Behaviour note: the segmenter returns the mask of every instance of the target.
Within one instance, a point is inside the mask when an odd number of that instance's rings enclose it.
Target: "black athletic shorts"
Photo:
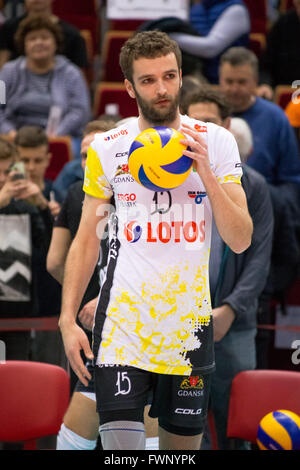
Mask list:
[[[119,410],[135,409],[142,408],[149,403],[149,392],[152,392],[153,396],[149,416],[158,419],[159,424],[165,429],[197,429],[196,434],[203,431],[207,416],[211,378],[211,374],[192,376],[166,375],[149,372],[129,366],[109,365],[95,366],[94,372],[97,409],[98,413]]]

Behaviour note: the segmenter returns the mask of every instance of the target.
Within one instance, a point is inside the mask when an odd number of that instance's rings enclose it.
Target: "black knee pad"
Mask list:
[[[119,410],[101,411],[99,412],[99,416],[100,424],[102,425],[108,422],[119,421],[132,421],[144,423],[144,408],[139,408],[135,409]]]

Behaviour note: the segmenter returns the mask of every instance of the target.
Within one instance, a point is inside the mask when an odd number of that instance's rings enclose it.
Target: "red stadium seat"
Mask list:
[[[293,0],[280,0],[279,8],[279,12],[281,13],[285,13],[287,11],[291,9],[295,9]]]
[[[80,33],[85,42],[87,54],[88,62],[88,66],[85,68],[84,73],[85,79],[86,77],[88,88],[89,86],[90,90],[94,80],[94,66],[93,68],[95,55],[94,44],[93,39],[90,31],[88,30],[80,30]]]
[[[244,371],[237,374],[233,381],[231,391],[228,417],[227,438],[237,438],[245,440],[255,444],[258,427],[261,419],[270,412],[281,409],[290,410],[300,415],[300,376],[299,372],[280,370],[253,370],[251,371]]]
[[[135,100],[130,97],[127,92],[123,83],[114,83],[102,82],[97,85],[95,92],[94,101],[94,117],[96,118],[105,113],[106,105],[111,104],[117,104],[119,107],[119,115],[123,118],[134,116],[138,116],[138,109]]]
[[[116,19],[114,20],[110,20],[109,25],[109,29],[112,30],[130,31],[134,31],[138,30],[141,25],[148,20],[130,19]]]
[[[93,42],[93,53],[99,50],[100,26],[100,12],[97,0],[63,0],[65,1],[57,0],[53,0],[52,7],[53,13],[63,20],[72,24],[80,30],[89,30],[91,34]]]
[[[249,44],[248,48],[253,52],[254,52],[259,59],[266,46],[266,38],[264,34],[258,33],[251,33],[249,39]]]
[[[94,46],[92,36],[90,31],[88,30],[80,30],[80,33],[85,42],[88,60],[89,63],[91,64],[93,60],[94,56]]]
[[[24,442],[24,450],[35,450],[37,446],[36,439],[43,437],[57,434],[59,430],[69,403],[70,391],[70,383],[69,376],[63,368],[55,365],[30,361],[7,361],[0,364],[0,413],[1,418],[0,435],[0,442]]]
[[[50,162],[45,174],[45,178],[49,179],[53,181],[55,179],[66,163],[73,159],[73,156],[71,142],[71,138],[68,136],[59,136],[57,137],[51,137],[47,140],[49,140],[49,151],[52,155]]]
[[[91,34],[93,42],[93,51],[97,52],[99,49],[100,25],[100,19],[96,16],[82,15],[71,13],[65,13],[58,16],[64,21],[68,22],[74,26],[79,30],[89,30]]]
[[[290,87],[292,86],[286,85],[279,85],[275,87],[274,96],[274,102],[277,104],[284,110],[287,106],[291,99],[292,95],[295,91],[296,90]]]
[[[75,14],[82,15],[89,15],[91,16],[99,14],[99,8],[97,5],[98,2],[95,0],[83,0],[85,1],[79,0],[52,0],[52,10],[55,15],[60,16],[60,14],[70,13],[70,12]]]
[[[121,48],[128,38],[132,36],[133,32],[131,31],[108,31],[104,37],[103,45],[101,53],[102,64],[103,68],[103,73],[102,80],[108,82],[123,82],[124,78],[123,74],[119,65],[119,56]]]
[[[268,21],[267,20],[267,0],[243,0],[249,12],[251,24],[251,33],[259,33],[266,34]]]

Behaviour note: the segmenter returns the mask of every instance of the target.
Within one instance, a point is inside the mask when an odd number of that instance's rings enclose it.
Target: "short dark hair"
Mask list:
[[[175,53],[176,60],[178,65],[178,69],[181,69],[182,63],[182,55],[178,44],[174,41],[164,32],[155,30],[143,31],[135,33],[134,35],[127,40],[121,49],[119,60],[124,77],[133,83],[133,61],[143,57],[149,59],[166,56],[171,53]]]
[[[113,128],[117,127],[116,122],[112,120],[99,119],[97,120],[91,121],[86,125],[84,129],[83,136],[85,136],[93,132],[104,132],[108,131]]]
[[[33,31],[44,29],[48,30],[53,35],[56,42],[57,48],[57,53],[62,52],[63,48],[63,33],[60,26],[51,19],[40,15],[30,15],[20,22],[19,26],[16,32],[14,37],[15,43],[19,53],[22,55],[25,55],[25,39],[27,34]]]
[[[34,148],[42,146],[47,146],[47,148],[49,144],[48,139],[46,132],[42,128],[35,126],[23,126],[18,130],[14,141],[17,146],[25,148]]]
[[[238,66],[248,64],[252,67],[255,76],[258,76],[259,72],[259,64],[257,56],[253,52],[248,49],[244,47],[231,47],[221,56],[220,61],[220,68],[224,63],[228,63],[232,66]]]
[[[198,103],[214,103],[218,107],[222,121],[231,116],[232,111],[230,105],[224,95],[218,90],[214,88],[207,86],[202,86],[199,90],[188,93],[182,101],[181,106],[181,112],[184,114],[188,114],[188,110],[190,105]]]
[[[15,161],[18,157],[18,151],[15,145],[7,140],[3,138],[0,137],[0,160],[7,160],[13,158]]]

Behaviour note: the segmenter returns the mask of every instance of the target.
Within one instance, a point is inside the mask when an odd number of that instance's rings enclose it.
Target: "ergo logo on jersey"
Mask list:
[[[112,140],[116,138],[124,135],[128,135],[128,130],[126,129],[122,130],[121,130],[118,132],[105,137],[104,140],[107,141]]]
[[[136,200],[136,194],[132,193],[130,194],[128,193],[124,194],[118,193],[118,200],[123,201],[132,201],[132,202]]]
[[[197,241],[204,242],[205,240],[205,221],[203,220],[198,224],[192,220],[185,223],[182,221],[160,222],[155,228],[151,222],[148,222],[146,228],[146,243],[155,243],[159,242],[163,243],[167,243],[171,241],[178,243],[184,240],[189,243],[192,243]],[[131,243],[138,241],[141,237],[142,229],[138,224],[136,220],[125,224],[124,229],[125,238]]]

